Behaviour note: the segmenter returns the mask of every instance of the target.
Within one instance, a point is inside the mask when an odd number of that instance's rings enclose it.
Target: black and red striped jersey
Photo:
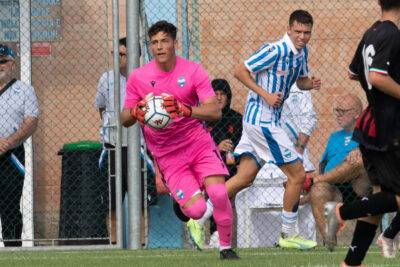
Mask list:
[[[368,105],[358,120],[354,134],[352,138],[369,149],[379,151],[400,150],[400,100],[386,94],[368,82],[368,77],[370,72],[376,72],[384,75],[388,75],[400,85],[400,31],[394,23],[390,21],[376,21],[365,33],[357,49],[353,59],[349,67],[350,74],[358,76],[362,87],[366,93]]]

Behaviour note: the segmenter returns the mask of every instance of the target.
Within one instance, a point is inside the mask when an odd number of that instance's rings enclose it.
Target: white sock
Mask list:
[[[298,213],[299,212],[288,212],[284,210],[282,210],[282,236],[285,238],[289,238],[296,234],[296,224]]]
[[[221,251],[227,249],[231,249],[231,246],[220,246],[219,251]]]
[[[203,216],[203,217],[197,220],[197,221],[200,225],[204,227],[207,220],[212,216],[213,212],[213,204],[212,204],[210,199],[208,199],[206,203],[207,203],[207,207],[206,211]]]

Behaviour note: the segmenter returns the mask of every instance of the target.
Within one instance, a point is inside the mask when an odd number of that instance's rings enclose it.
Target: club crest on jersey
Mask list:
[[[291,158],[292,154],[290,150],[288,149],[284,149],[283,153],[284,152],[283,154],[285,158]]]
[[[177,82],[179,86],[180,87],[184,87],[186,82],[184,78],[183,77],[179,77],[181,78],[178,78]]]
[[[15,88],[14,89],[14,93],[15,95],[19,95],[21,92],[21,88],[19,87]]]
[[[176,194],[179,199],[183,199],[184,197],[184,192],[180,189],[179,188],[176,192]]]

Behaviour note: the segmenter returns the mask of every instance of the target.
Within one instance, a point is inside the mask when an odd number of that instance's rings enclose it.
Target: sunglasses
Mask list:
[[[14,60],[3,59],[1,61],[0,59],[0,64],[5,64]]]
[[[6,54],[7,50],[8,52],[8,47],[4,45],[0,45],[0,53],[2,54]]]

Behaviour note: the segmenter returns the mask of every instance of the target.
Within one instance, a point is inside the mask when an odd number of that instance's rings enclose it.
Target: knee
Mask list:
[[[206,188],[207,193],[212,202],[214,206],[217,205],[219,205],[221,203],[225,203],[225,201],[229,201],[229,199],[225,185],[226,184],[215,184]]]
[[[183,213],[188,217],[194,219],[198,219],[202,218],[207,208],[207,205],[205,200],[203,197],[190,206],[186,208],[181,207]]]

